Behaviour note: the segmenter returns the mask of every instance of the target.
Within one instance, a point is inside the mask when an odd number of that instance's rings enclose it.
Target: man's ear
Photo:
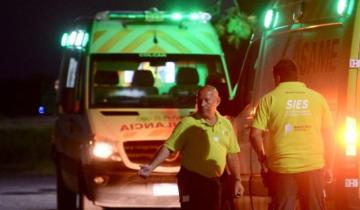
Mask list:
[[[221,97],[218,97],[217,102],[217,106],[219,106],[221,102]]]
[[[281,79],[280,75],[276,75],[275,77],[274,75],[274,81],[276,86],[280,83]]]

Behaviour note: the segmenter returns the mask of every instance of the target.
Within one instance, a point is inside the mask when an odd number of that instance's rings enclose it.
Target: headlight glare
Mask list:
[[[109,158],[113,153],[112,145],[108,143],[102,142],[95,142],[93,149],[93,154],[97,157],[105,159],[105,158]]]

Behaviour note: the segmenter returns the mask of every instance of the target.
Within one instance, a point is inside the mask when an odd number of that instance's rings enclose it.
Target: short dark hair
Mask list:
[[[273,68],[273,75],[274,77],[279,76],[280,78],[280,82],[293,81],[297,81],[298,77],[297,76],[297,67],[295,63],[292,60],[288,59],[281,59]]]

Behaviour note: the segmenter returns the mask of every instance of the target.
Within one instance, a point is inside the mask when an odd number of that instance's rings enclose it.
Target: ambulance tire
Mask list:
[[[94,204],[92,204],[94,203],[85,196],[87,195],[81,194],[79,195],[80,199],[80,203],[79,210],[85,210],[89,209],[94,210],[103,210],[103,208]]]
[[[56,169],[57,193],[57,209],[60,210],[77,210],[77,194],[68,189],[65,184],[58,164],[57,163]]]
[[[79,206],[79,210],[86,210],[89,200],[85,197],[87,196],[81,193],[79,195],[79,201],[80,199]]]
[[[103,210],[103,208],[95,205],[91,199],[92,198],[88,198],[86,194],[88,193],[87,188],[86,179],[83,172],[87,169],[82,168],[84,167],[79,166],[79,170],[78,172],[79,178],[78,176],[79,182],[79,189],[80,191],[78,195],[79,199],[79,206],[78,210],[85,210],[89,209],[94,210]]]

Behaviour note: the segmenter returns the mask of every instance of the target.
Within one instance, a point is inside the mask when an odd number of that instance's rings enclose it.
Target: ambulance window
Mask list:
[[[167,55],[166,57],[156,58],[133,55],[93,55],[91,59],[90,86],[90,107],[132,107],[155,108],[194,108],[196,93],[200,87],[206,84],[207,77],[216,73],[221,77],[224,75],[220,57],[216,56],[178,55]]]
[[[83,99],[82,101],[83,87],[83,79],[81,78],[85,68],[84,63],[84,57],[80,52],[76,51],[68,51],[70,52],[65,52],[60,75],[58,96],[57,96],[60,107],[60,111],[66,113],[79,113],[81,110]]]

